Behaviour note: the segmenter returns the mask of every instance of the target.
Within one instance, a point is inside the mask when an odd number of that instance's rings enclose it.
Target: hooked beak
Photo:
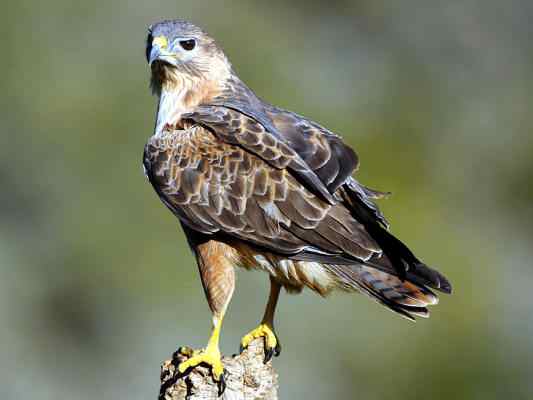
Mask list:
[[[168,51],[168,42],[165,36],[158,36],[152,40],[152,45],[149,56],[149,65],[151,66],[156,61],[161,61],[170,65],[177,66],[176,54]]]

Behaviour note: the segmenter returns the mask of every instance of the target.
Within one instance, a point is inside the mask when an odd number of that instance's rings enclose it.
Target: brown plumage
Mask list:
[[[405,245],[388,232],[388,224],[373,200],[387,194],[361,186],[352,176],[358,165],[358,156],[338,136],[308,119],[263,102],[237,77],[225,55],[207,34],[186,21],[165,21],[151,27],[146,55],[152,68],[152,90],[160,97],[155,131],[145,148],[144,163],[148,178],[163,202],[182,223],[192,248],[197,256],[204,288],[215,319],[216,333],[232,293],[234,284],[233,266],[261,269],[270,274],[274,287],[282,286],[298,293],[304,286],[324,295],[335,289],[361,292],[405,317],[428,316],[427,306],[438,302],[430,287],[449,294],[451,286],[443,276],[419,261]],[[273,331],[273,316],[278,288],[273,291],[268,309],[261,332]]]

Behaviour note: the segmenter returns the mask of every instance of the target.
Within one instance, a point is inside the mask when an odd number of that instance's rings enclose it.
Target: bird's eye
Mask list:
[[[183,40],[179,41],[180,46],[185,50],[190,51],[194,49],[196,45],[196,41],[194,39],[191,39],[187,40]]]

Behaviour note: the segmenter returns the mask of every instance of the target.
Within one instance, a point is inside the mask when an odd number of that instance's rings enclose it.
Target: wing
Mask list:
[[[310,189],[314,191],[331,204],[335,203],[333,196],[326,184],[317,174],[311,166],[307,164],[297,151],[291,147],[290,143],[271,131],[255,119],[234,109],[222,106],[199,106],[193,112],[184,114],[182,118],[191,120],[209,129],[224,142],[238,145],[259,157],[273,167],[279,169],[288,169],[304,184]]]
[[[358,159],[354,151],[343,143],[341,138],[316,123],[296,114],[273,106],[261,100],[241,81],[234,76],[226,85],[226,89],[217,97],[210,101],[209,105],[220,106],[237,111],[263,126],[270,135],[283,143],[300,156],[309,169],[317,175],[323,186],[327,187],[328,192],[332,194],[348,179],[358,166]],[[320,193],[318,186],[310,188],[314,191]]]
[[[332,194],[349,179],[358,166],[358,158],[354,151],[343,142],[341,137],[314,122],[292,112],[269,106],[266,111],[277,130],[318,176]]]
[[[356,197],[372,215],[374,219],[388,228],[387,222],[373,200],[388,195],[365,187],[359,184],[351,175],[358,167],[358,157],[352,149],[343,143],[341,137],[312,121],[295,113],[278,108],[261,100],[238,77],[234,76],[227,82],[225,91],[201,107],[202,113],[192,113],[191,117],[201,124],[209,121],[209,114],[216,108],[221,114],[228,114],[224,117],[227,123],[232,119],[232,115],[246,118],[253,125],[259,126],[259,130],[266,131],[268,137],[281,143],[299,156],[308,170],[313,172],[320,182],[317,186],[315,178],[313,184],[307,186],[315,193],[324,195],[324,188],[338,199],[337,190],[344,185],[346,191],[350,192],[351,197]],[[218,134],[229,132],[232,128],[217,122]],[[202,114],[207,115],[207,120],[202,122]],[[399,270],[404,267],[398,266]]]
[[[257,120],[239,111],[223,106],[200,106],[193,112],[184,114],[183,118],[188,119],[209,129],[219,138],[225,142],[237,145],[251,152],[276,169],[288,169],[305,187],[321,196],[333,204],[330,192],[337,196],[336,200],[346,200],[339,197],[338,189],[344,184],[343,191],[350,191],[372,214],[375,219],[388,228],[388,223],[371,198],[382,198],[386,193],[377,192],[362,186],[350,175],[358,165],[357,157],[353,151],[342,142],[341,138],[312,122],[293,113],[268,106],[262,103],[264,113],[261,119],[271,121],[269,131]]]
[[[226,140],[239,143],[239,136],[254,153],[237,144],[223,142],[209,130],[197,126],[181,133],[151,139],[145,149],[144,163],[150,180],[163,201],[180,219],[184,224],[197,231],[209,234],[229,235],[273,252],[300,259],[310,258],[333,262],[352,263],[356,260],[367,260],[382,251],[376,243],[342,204],[332,205],[313,193],[290,172],[291,158],[280,151],[278,156],[267,156],[268,150],[276,149],[275,143],[251,144],[245,140],[249,130],[242,127],[234,130],[235,136]],[[210,122],[211,130],[216,125]],[[218,117],[212,119],[219,121]]]

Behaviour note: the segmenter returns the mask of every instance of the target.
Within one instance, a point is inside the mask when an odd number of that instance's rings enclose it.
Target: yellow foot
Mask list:
[[[262,323],[256,328],[250,332],[241,339],[240,352],[242,353],[254,339],[262,337],[264,338],[264,343],[265,355],[264,362],[265,364],[274,356],[278,357],[281,351],[281,346],[277,337],[272,327],[264,323]]]
[[[224,376],[224,370],[219,349],[215,346],[209,346],[204,350],[193,350],[187,347],[181,347],[177,352],[190,358],[178,365],[178,371],[180,375],[184,375],[193,368],[201,364],[205,364],[210,367],[214,380],[218,383],[219,397],[224,391],[226,386]]]

